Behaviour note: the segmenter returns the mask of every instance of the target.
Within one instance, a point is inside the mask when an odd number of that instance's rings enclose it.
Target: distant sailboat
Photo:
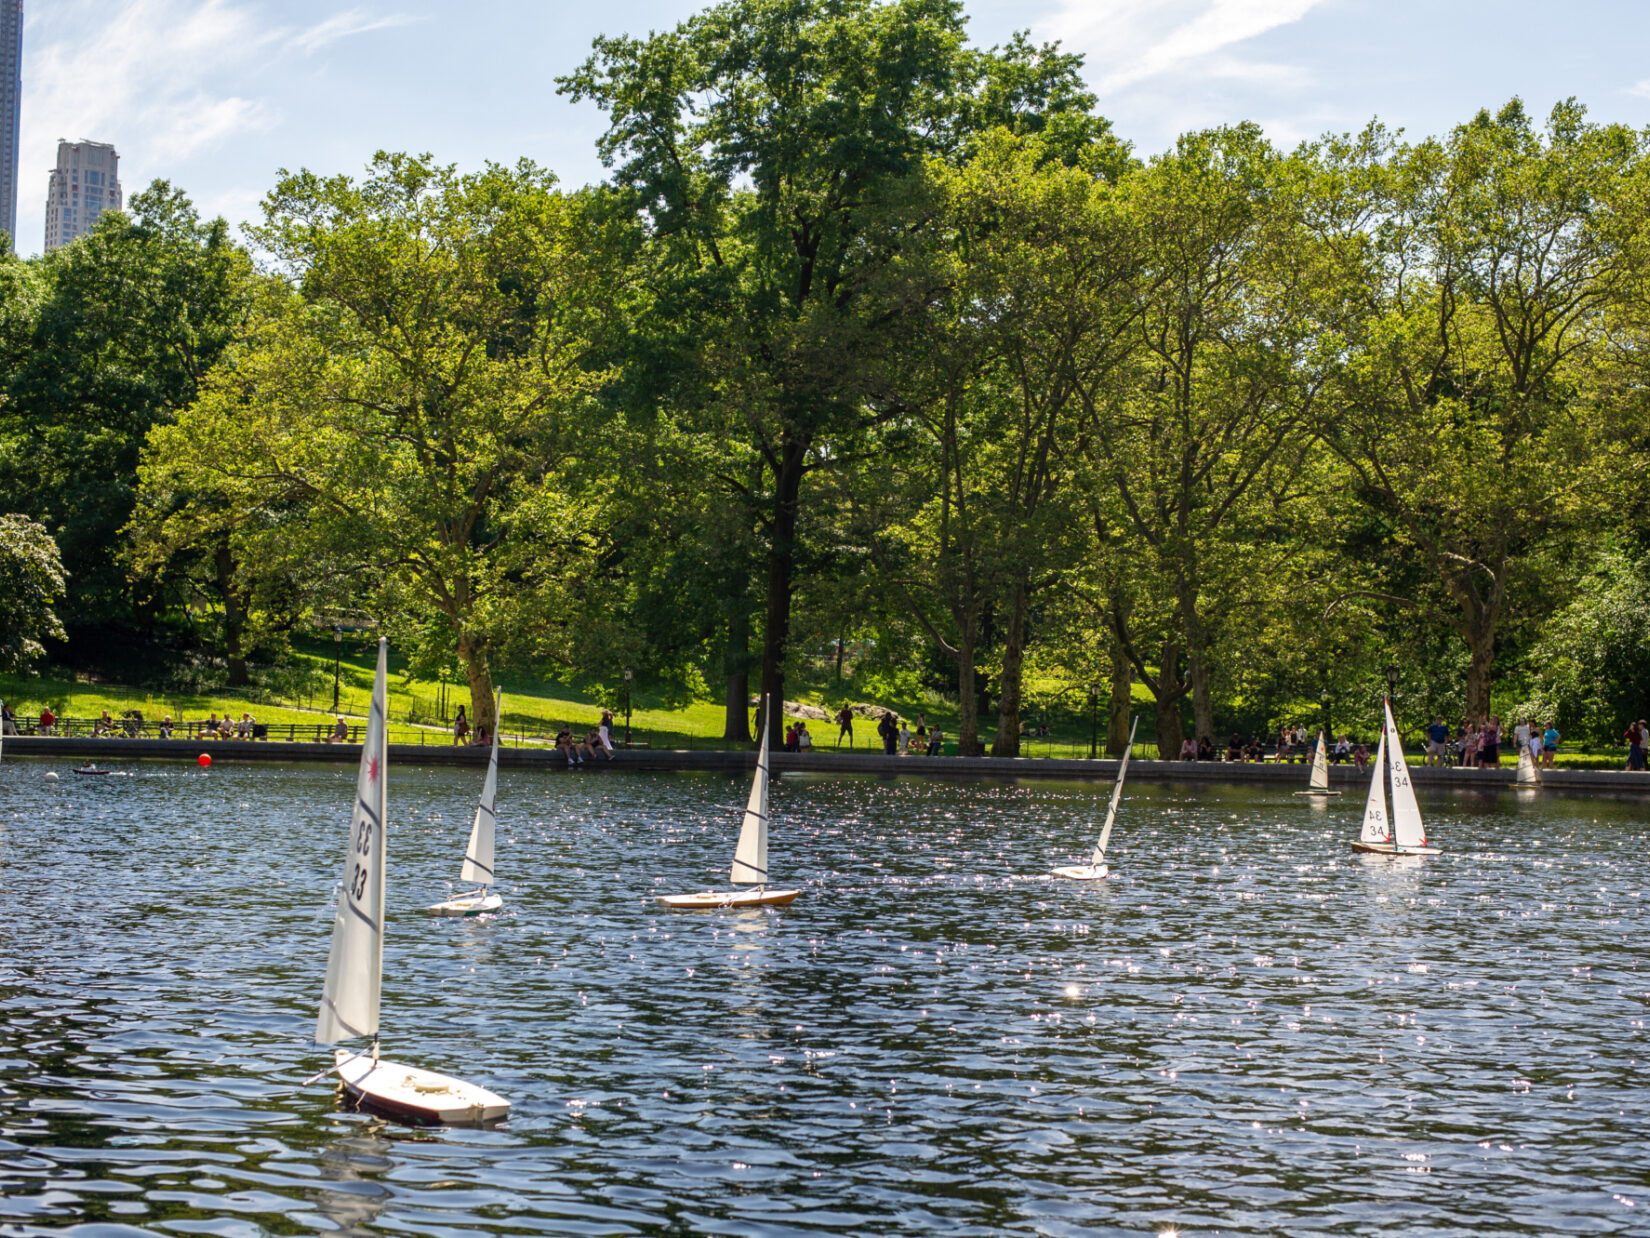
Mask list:
[[[349,1094],[365,1107],[414,1124],[475,1125],[499,1120],[508,1115],[510,1102],[487,1090],[447,1076],[379,1059],[379,1011],[382,976],[385,897],[387,782],[386,703],[387,642],[381,639],[370,713],[363,745],[342,888],[338,898],[325,982],[314,1037],[317,1045],[370,1036],[370,1054],[336,1049],[334,1066],[314,1079],[336,1070]]]
[[[1340,796],[1342,792],[1329,789],[1327,750],[1324,733],[1320,731],[1314,752],[1309,780],[1308,790],[1294,792],[1298,796]]]
[[[1441,854],[1440,849],[1429,845],[1389,703],[1384,704],[1384,725],[1379,744],[1360,839],[1352,845],[1356,852],[1392,856]],[[1388,821],[1383,781],[1390,774],[1392,787],[1392,815]]]
[[[765,697],[760,714],[763,724],[756,771],[742,823],[730,876],[735,885],[756,885],[755,890],[711,891],[694,894],[657,896],[659,903],[678,909],[697,909],[790,904],[801,892],[797,889],[768,889],[767,844],[769,813],[769,729]]]
[[[1530,744],[1526,743],[1519,748],[1518,762],[1513,787],[1523,789],[1540,789],[1542,785],[1541,775],[1534,759]]]
[[[1096,847],[1089,864],[1057,867],[1052,870],[1052,875],[1078,880],[1099,880],[1109,875],[1109,867],[1105,862],[1106,851],[1120,801],[1138,721],[1137,717],[1131,724],[1129,740],[1120,763],[1102,830]]]
[[[468,894],[458,896],[431,906],[429,912],[437,916],[465,917],[498,911],[502,905],[502,897],[489,889],[495,880],[494,867],[496,821],[495,808],[499,743],[499,721],[502,698],[501,693],[495,703],[493,735],[486,776],[468,842],[460,876],[460,881],[479,884],[480,888]]]

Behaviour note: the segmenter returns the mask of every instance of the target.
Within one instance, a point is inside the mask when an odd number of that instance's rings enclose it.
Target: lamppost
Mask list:
[[[1395,694],[1396,688],[1400,674],[1400,668],[1395,664],[1390,664],[1385,669],[1385,676],[1389,690],[1388,694],[1389,698]]]
[[[1089,759],[1094,760],[1097,756],[1097,706],[1099,685],[1092,682],[1089,686],[1089,699],[1091,718],[1091,741]]]
[[[632,669],[626,665],[623,669],[623,677],[625,685],[625,747],[629,747],[631,743],[631,709]]]
[[[342,632],[338,626],[333,627],[335,646],[335,659],[334,692],[332,711],[336,715],[339,711],[340,689],[340,671]]]

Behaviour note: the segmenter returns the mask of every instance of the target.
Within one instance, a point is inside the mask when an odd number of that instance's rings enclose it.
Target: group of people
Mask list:
[[[486,724],[477,725],[473,731],[467,716],[466,706],[460,704],[457,709],[453,731],[454,737],[453,742],[454,746],[488,747],[492,741],[492,732]]]
[[[589,761],[593,761],[599,756],[607,760],[612,760],[614,751],[612,741],[613,716],[611,711],[603,709],[598,724],[588,729],[582,739],[576,737],[570,723],[565,723],[555,738],[555,748],[564,755],[569,768],[582,765]]]
[[[918,713],[915,729],[891,710],[884,709],[879,716],[876,729],[885,755],[943,755],[944,733],[937,727],[929,730],[925,713]],[[854,746],[854,713],[852,707],[844,704],[832,718],[840,728],[835,746],[840,749],[845,738],[850,748]],[[804,739],[798,748],[792,749],[787,742],[788,750],[807,750],[812,746],[810,737]],[[799,738],[808,736],[805,723],[800,721],[794,725],[800,732]]]
[[[1483,721],[1464,719],[1453,732],[1440,715],[1426,729],[1426,762],[1430,765],[1458,765],[1464,768],[1496,768],[1500,766],[1503,748],[1510,748],[1510,755],[1515,761],[1519,754],[1527,752],[1538,767],[1553,768],[1562,737],[1551,720],[1544,727],[1532,719],[1519,720],[1510,734],[1505,731],[1500,716],[1492,715]]]

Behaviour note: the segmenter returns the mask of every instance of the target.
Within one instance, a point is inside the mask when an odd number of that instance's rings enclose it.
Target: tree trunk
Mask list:
[[[998,706],[998,727],[991,753],[992,757],[1017,757],[1020,750],[1020,714],[1024,643],[1028,587],[1022,578],[1014,582],[1008,625],[1005,635],[1001,687]]]
[[[486,727],[490,735],[496,727],[494,690],[485,646],[462,627],[458,635],[457,653],[468,679],[470,690],[470,719],[473,732]]]
[[[1105,750],[1108,756],[1121,757],[1127,745],[1131,722],[1133,668],[1120,641],[1114,640],[1112,644],[1109,711]]]
[[[724,740],[745,742],[752,739],[749,724],[750,614],[748,598],[743,594],[730,600],[728,645],[724,657],[724,670],[727,681],[725,711]]]
[[[1195,738],[1213,740],[1212,695],[1207,631],[1197,608],[1196,584],[1182,577],[1177,588],[1177,600],[1186,654],[1193,706]]]
[[[968,622],[959,622],[958,658],[958,698],[959,712],[958,755],[963,756],[974,756],[979,747],[976,672],[974,660],[975,638],[971,616]]]
[[[1465,713],[1468,718],[1481,721],[1490,717],[1495,638],[1495,618],[1481,609],[1465,627],[1463,634],[1466,638],[1470,653],[1465,689]]]
[[[1156,718],[1157,740],[1160,759],[1169,760],[1177,759],[1183,738],[1180,702],[1185,693],[1179,670],[1180,649],[1176,641],[1172,638],[1165,640],[1157,684],[1156,701]]]
[[[228,671],[228,684],[233,687],[245,686],[251,683],[243,645],[246,617],[234,580],[234,561],[227,538],[219,541],[215,551],[216,583],[224,605],[224,647]]]
[[[762,687],[767,701],[769,734],[781,734],[783,730],[784,676],[790,621],[800,491],[806,456],[806,442],[787,434],[780,447],[771,527],[762,673]]]

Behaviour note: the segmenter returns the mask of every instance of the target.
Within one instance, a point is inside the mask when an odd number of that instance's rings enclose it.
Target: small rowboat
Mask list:
[[[88,766],[75,768],[72,772],[78,775],[85,776],[105,776],[109,775],[111,771],[106,769],[99,769],[94,766],[88,765]]]
[[[384,1060],[374,1061],[371,1056],[342,1049],[335,1050],[336,1070],[348,1095],[360,1106],[414,1125],[481,1125],[502,1120],[509,1114],[510,1102],[485,1088],[448,1076]]]

